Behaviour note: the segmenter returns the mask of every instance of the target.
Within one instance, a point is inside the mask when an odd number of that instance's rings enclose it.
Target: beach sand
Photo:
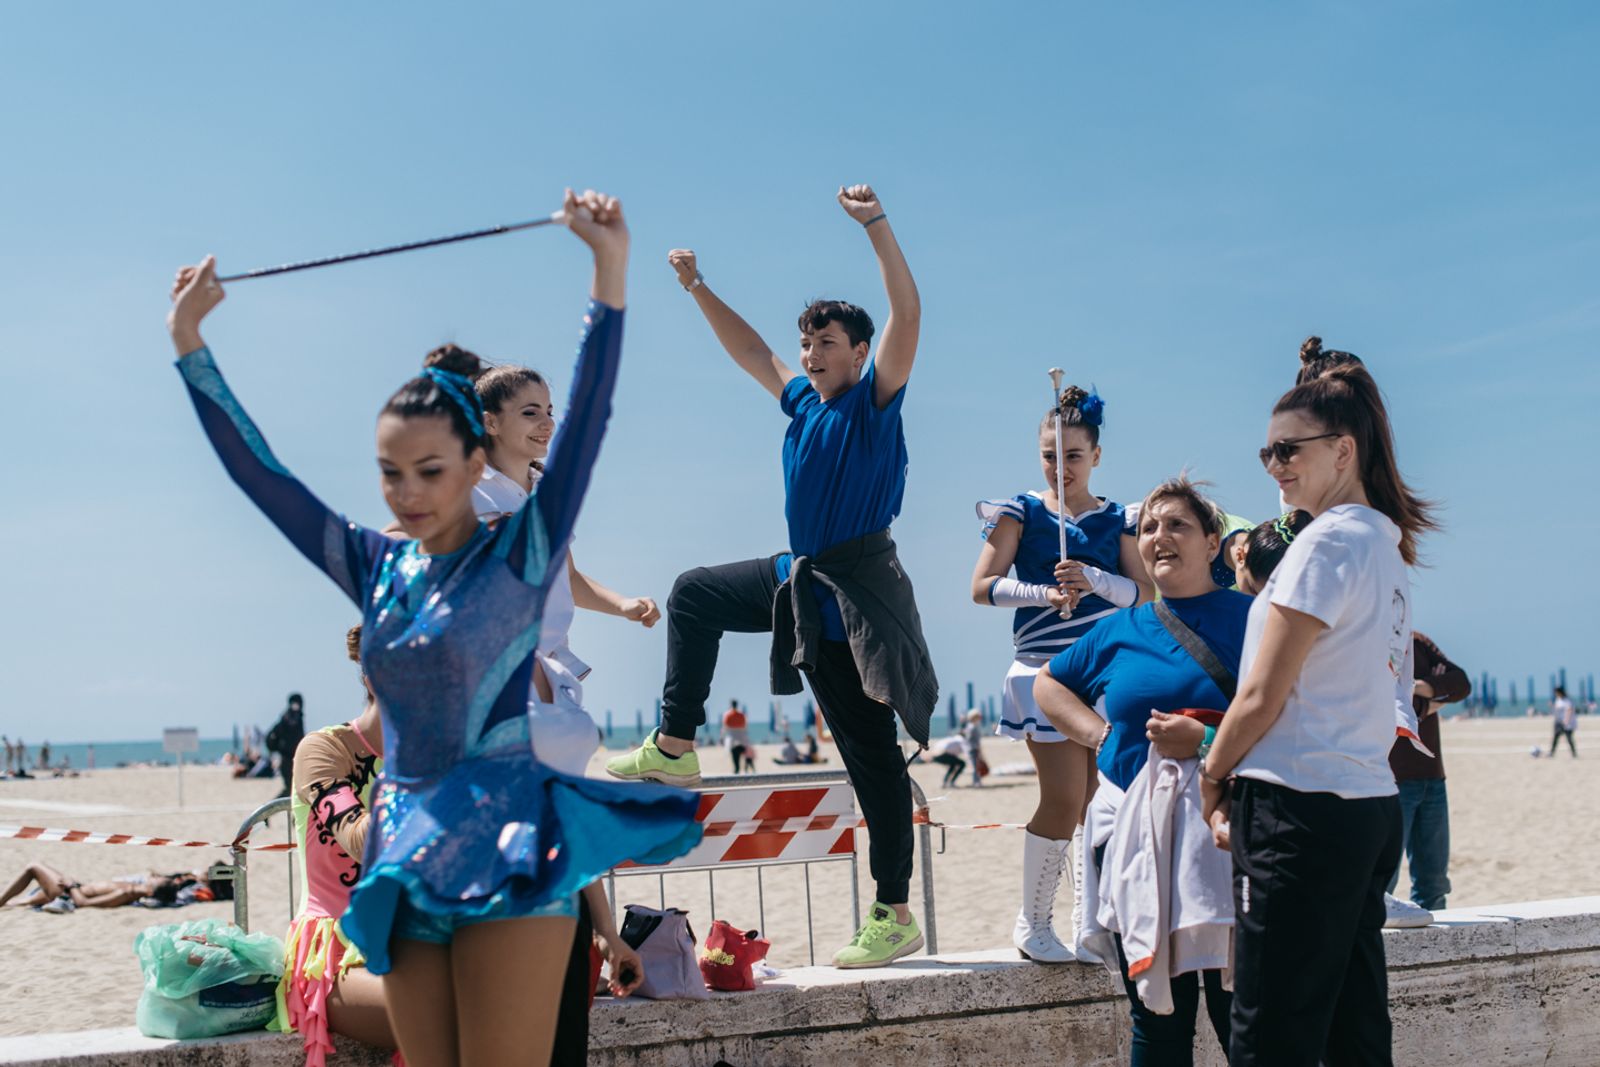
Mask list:
[[[1464,906],[1592,894],[1600,887],[1600,850],[1593,848],[1600,815],[1580,801],[1600,786],[1600,752],[1586,752],[1587,720],[1580,720],[1577,742],[1588,758],[1531,759],[1530,746],[1549,744],[1549,720],[1455,720],[1444,724],[1444,744],[1452,811],[1452,905]],[[10,964],[0,982],[0,1034],[11,1035],[132,1025],[142,981],[131,940],[145,926],[210,917],[230,918],[232,904],[214,903],[161,912],[133,908],[54,915],[15,907],[0,909],[0,943]],[[76,779],[0,781],[0,823],[221,841],[230,840],[243,817],[277,792],[277,781],[234,781],[219,767],[190,767],[183,773],[187,805],[179,810],[175,768],[99,770]],[[947,952],[1006,945],[1019,902],[1021,834],[1013,830],[950,830],[945,853],[934,858],[939,948]],[[109,846],[0,840],[0,881],[9,882],[28,862],[43,861],[82,881],[147,869],[171,871],[199,868],[224,855],[221,850]],[[984,788],[939,789],[943,767],[919,764],[912,772],[931,799],[934,818],[948,824],[1027,821],[1037,795],[1032,778],[992,777]],[[804,869],[782,866],[762,875],[767,933],[773,942],[772,962],[779,967],[808,963]],[[847,863],[815,867],[810,877],[818,960],[824,962],[852,933]],[[263,853],[251,863],[251,929],[281,934],[288,920],[288,863],[284,854]],[[759,926],[755,872],[740,869],[716,876],[716,915],[745,930]],[[691,925],[703,937],[711,918],[706,874],[683,874],[665,879],[666,901],[689,910]],[[659,904],[657,878],[619,879],[619,903]],[[1023,747],[992,738],[984,754],[995,767],[1028,759]],[[703,761],[707,774],[726,773],[727,753],[709,749]],[[859,842],[862,907],[872,899],[863,839]],[[282,840],[285,819],[278,818],[254,840]],[[774,748],[762,747],[758,767],[773,771]],[[913,879],[913,908],[921,915],[920,874]],[[1064,893],[1058,909],[1065,920],[1071,901]]]

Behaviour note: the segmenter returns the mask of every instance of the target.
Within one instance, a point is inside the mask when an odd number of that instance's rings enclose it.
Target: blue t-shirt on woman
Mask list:
[[[1076,643],[1049,660],[1050,675],[1096,709],[1113,728],[1097,760],[1100,771],[1119,788],[1127,789],[1147,761],[1149,745],[1145,730],[1152,711],[1172,712],[1182,708],[1227,709],[1227,699],[1198,662],[1179,644],[1156,615],[1153,604],[1147,603],[1104,619]],[[1229,670],[1238,672],[1251,598],[1237,591],[1220,589],[1194,598],[1165,598],[1166,605],[1207,644]]]

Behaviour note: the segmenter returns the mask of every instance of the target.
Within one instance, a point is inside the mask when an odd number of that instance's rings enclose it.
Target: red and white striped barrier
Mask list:
[[[259,852],[290,851],[297,847],[291,842],[251,846],[248,842],[220,843],[90,831],[21,826],[0,825],[0,839],[17,839],[64,843],[77,843],[115,845],[231,849],[237,847]]]
[[[847,784],[811,787],[744,787],[701,794],[697,819],[704,828],[703,840],[686,854],[656,868],[695,868],[760,861],[799,861],[851,855],[855,850],[855,829],[864,823],[854,807],[854,794]],[[644,869],[630,863],[628,869]]]

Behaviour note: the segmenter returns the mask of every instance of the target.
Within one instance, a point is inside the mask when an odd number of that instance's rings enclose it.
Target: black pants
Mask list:
[[[841,755],[868,829],[870,870],[877,885],[877,902],[893,905],[908,902],[913,850],[910,780],[899,744],[896,715],[890,708],[866,696],[848,643],[824,640],[816,671],[808,676],[809,684]],[[667,673],[663,692],[661,733],[688,741],[705,722],[705,708],[718,657],[721,636],[727,632],[770,633],[777,582],[774,556],[691,570],[679,575],[667,604]]]
[[[1554,724],[1554,731],[1550,753],[1551,759],[1555,756],[1558,745],[1563,736],[1565,736],[1572,756],[1577,758],[1574,736],[1575,731],[1565,727],[1558,722]]]
[[[1230,1064],[1234,1067],[1343,1067],[1347,1065],[1392,1065],[1386,965],[1382,936],[1385,913],[1383,893],[1400,859],[1402,834],[1398,799],[1394,796],[1348,800],[1329,793],[1305,793],[1251,779],[1238,779],[1234,787],[1230,820],[1236,917],[1235,968]]]
[[[560,997],[555,1037],[550,1063],[552,1067],[584,1067],[588,1060],[590,998],[593,990],[590,950],[593,938],[592,920],[587,901],[580,895],[576,930]]]

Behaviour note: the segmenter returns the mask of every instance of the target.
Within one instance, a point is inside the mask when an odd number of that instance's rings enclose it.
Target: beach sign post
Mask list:
[[[183,787],[183,775],[184,753],[194,753],[199,751],[198,729],[193,727],[167,728],[163,730],[163,752],[177,755],[178,777],[178,804],[180,808],[184,806]]]

